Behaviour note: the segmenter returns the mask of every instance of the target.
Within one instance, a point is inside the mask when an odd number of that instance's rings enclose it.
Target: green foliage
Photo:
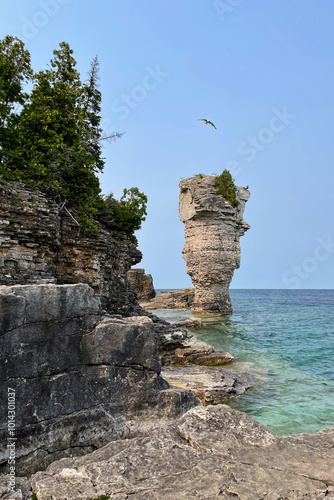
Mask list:
[[[15,135],[15,127],[19,118],[18,110],[24,103],[28,96],[23,90],[24,85],[32,79],[32,70],[30,64],[30,54],[24,47],[24,43],[16,37],[7,36],[2,40],[0,40],[0,170],[6,158],[11,150],[15,150],[18,144],[18,141]]]
[[[235,207],[238,206],[239,202],[236,198],[236,190],[233,177],[229,171],[225,169],[220,175],[215,178],[215,184],[217,189],[217,193],[222,195],[227,200]]]
[[[38,500],[37,496],[35,492],[34,491],[31,495],[31,500]]]
[[[131,233],[141,228],[141,224],[145,219],[147,214],[146,210],[147,204],[147,196],[143,193],[139,192],[138,188],[134,187],[129,189],[124,189],[121,199],[118,201],[110,194],[103,198],[103,204],[100,211],[101,213],[100,220],[109,228],[122,230]]]
[[[88,500],[109,500],[110,498],[110,496],[108,495],[102,495],[97,498],[94,499],[92,498]]]
[[[24,103],[27,96],[23,91],[24,84],[30,80],[32,76],[32,70],[30,64],[30,55],[28,50],[24,49],[24,43],[16,37],[7,36],[2,40],[0,40],[0,126],[2,129],[14,113],[16,106]]]
[[[139,228],[146,215],[146,197],[135,188],[125,190],[120,202],[109,202],[102,199],[98,173],[103,171],[104,165],[100,143],[104,139],[113,139],[122,135],[117,133],[107,138],[102,137],[101,120],[101,94],[98,88],[98,77],[99,65],[97,57],[93,60],[87,82],[82,83],[73,56],[73,52],[67,43],[61,42],[59,50],[55,50],[49,68],[33,75],[30,66],[30,54],[24,47],[23,42],[13,37],[6,37],[0,44],[0,176],[6,180],[20,181],[35,189],[40,189],[60,205],[75,214],[75,219],[80,220],[80,225],[92,232],[97,232],[97,226],[93,219],[107,211],[108,203],[112,206],[112,216],[116,221],[116,227],[130,233]],[[33,79],[34,85],[30,95],[23,93],[23,85],[29,78]],[[14,113],[14,108],[17,104],[22,106],[20,114]]]
[[[89,222],[96,214],[95,202],[100,193],[99,180],[95,173],[103,170],[103,161],[100,156],[100,144],[90,142],[91,134],[95,140],[99,133],[98,125],[100,120],[98,116],[93,119],[91,108],[99,109],[99,94],[95,92],[94,85],[97,79],[91,78],[87,86],[82,85],[78,73],[75,68],[76,63],[72,56],[73,52],[64,41],[60,46],[60,50],[55,50],[50,69],[34,74],[35,84],[29,101],[25,103],[14,131],[16,139],[14,146],[0,172],[5,179],[22,181],[31,186],[42,189],[61,203],[66,201],[69,206],[77,207],[83,225],[89,228]]]

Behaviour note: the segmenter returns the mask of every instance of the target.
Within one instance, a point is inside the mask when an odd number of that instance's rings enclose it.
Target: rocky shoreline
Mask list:
[[[8,497],[0,485],[0,498],[29,499],[31,487],[39,500],[83,500],[103,498],[111,498],[117,500],[160,500],[193,499],[210,500],[214,499],[237,500],[329,500],[334,498],[334,429],[326,429],[316,434],[305,434],[279,437],[246,415],[223,405],[193,408],[174,423],[150,428],[139,437],[112,442],[88,455],[76,458],[65,458],[50,465],[46,471],[36,473],[29,480],[19,478],[17,496]]]
[[[8,467],[6,410],[3,403],[6,399],[5,390],[7,386],[14,387],[17,400],[15,437],[16,441],[16,477],[28,476],[46,468],[59,459],[88,454],[114,440],[134,438],[157,426],[168,426],[193,407],[205,404],[225,402],[249,387],[249,382],[239,374],[230,372],[228,376],[219,372],[217,367],[228,364],[233,358],[233,354],[217,349],[197,339],[187,329],[169,323],[139,308],[141,315],[126,317],[108,313],[102,309],[100,299],[87,284],[65,285],[31,285],[0,286],[0,326],[2,349],[0,353],[2,390],[0,466],[2,490],[2,498],[15,498],[5,494],[7,479],[6,474]],[[178,380],[174,369],[184,374]]]
[[[155,295],[152,278],[142,270],[128,271],[141,257],[134,240],[121,231],[108,231],[101,226],[97,236],[82,235],[72,221],[41,193],[31,191],[21,184],[0,182],[0,241],[0,342],[0,499],[41,500],[148,500],[177,499],[304,500],[334,499],[334,428],[314,434],[279,437],[246,415],[222,404],[238,396],[254,384],[248,375],[232,371],[234,355],[213,347],[197,338],[189,331],[202,323],[199,318],[179,318],[172,324],[151,312],[159,307],[188,308],[201,299],[203,290],[187,289]],[[248,193],[244,192],[240,212],[232,211],[222,199],[213,226],[222,228],[219,235],[233,238],[233,245],[225,256],[228,261],[224,280],[220,283],[215,307],[203,307],[211,312],[221,311],[228,304],[228,283],[241,257],[238,238],[248,227],[241,218]],[[213,197],[206,198],[206,208],[196,201],[204,187],[211,194],[212,181],[196,179],[183,187],[197,216],[189,218],[189,232],[198,219],[206,222]],[[8,387],[15,396],[15,435],[10,442],[15,468],[10,477],[8,444]],[[232,224],[232,233],[221,222],[223,212]],[[206,291],[210,297],[215,276],[211,272]],[[195,254],[189,249],[192,267]],[[197,193],[190,197],[193,186]]]
[[[91,353],[99,345],[99,356],[105,356],[109,348],[105,334],[110,325],[118,325],[122,330],[130,325],[140,332],[146,329],[152,333],[162,367],[159,374],[166,384],[162,392],[171,396],[163,404],[163,412],[160,404],[154,403],[155,407],[126,424],[131,431],[94,450],[86,449],[83,456],[72,456],[56,459],[45,469],[24,477],[17,477],[16,493],[7,493],[7,476],[0,476],[0,499],[30,500],[33,491],[38,500],[92,500],[112,498],[119,500],[157,500],[194,499],[209,500],[215,498],[243,500],[325,500],[334,499],[334,429],[325,429],[315,434],[304,434],[280,437],[243,413],[222,404],[251,388],[253,382],[247,375],[231,371],[229,363],[235,359],[231,353],[215,349],[193,336],[190,331],[167,322],[148,312],[142,311],[142,316],[124,318],[117,316],[106,316],[92,334],[96,339],[90,346]],[[174,394],[183,400],[177,416]],[[132,385],[131,396],[135,394]]]

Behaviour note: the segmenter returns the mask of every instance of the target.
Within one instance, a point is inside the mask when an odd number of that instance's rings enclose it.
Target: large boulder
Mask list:
[[[42,469],[58,458],[87,453],[114,439],[129,436],[139,431],[140,421],[149,420],[175,418],[199,402],[193,392],[170,388],[160,375],[160,367],[152,319],[143,316],[126,318],[109,316],[102,310],[100,300],[88,285],[49,285],[0,286],[0,336],[1,340],[0,363],[0,471],[8,471],[8,438],[15,438],[16,472],[23,474]],[[8,393],[9,389],[15,400],[15,434],[9,434],[8,423]]]

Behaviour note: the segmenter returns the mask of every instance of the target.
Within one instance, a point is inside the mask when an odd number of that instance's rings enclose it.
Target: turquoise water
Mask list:
[[[334,290],[230,290],[234,311],[231,315],[215,317],[201,317],[204,323],[202,328],[196,331],[196,335],[215,346],[231,351],[238,359],[228,367],[234,369],[251,373],[255,378],[255,386],[236,401],[232,402],[231,406],[245,412],[280,435],[307,432],[313,433],[326,427],[334,427]],[[164,315],[179,314],[172,311],[165,311]]]

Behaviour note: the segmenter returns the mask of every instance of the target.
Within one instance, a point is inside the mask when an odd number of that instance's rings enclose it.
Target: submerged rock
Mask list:
[[[84,457],[64,459],[54,463],[44,472],[39,472],[31,478],[32,489],[36,492],[38,500],[86,500],[109,494],[113,499],[122,500],[129,498],[136,500],[215,499],[258,500],[265,498],[269,500],[287,499],[292,500],[329,500],[334,498],[334,429],[326,429],[314,435],[308,434],[280,437],[246,415],[223,405],[192,409],[174,424],[155,429],[147,436],[113,442]]]
[[[234,206],[221,195],[217,193],[213,176],[197,176],[180,181],[180,189],[179,212],[180,219],[185,225],[185,245],[183,251],[183,257],[186,262],[186,270],[190,277],[195,288],[195,296],[191,307],[193,311],[225,314],[233,312],[229,292],[229,288],[234,272],[240,265],[240,246],[239,239],[250,227],[243,219],[243,213],[250,194],[246,188],[236,186],[236,196],[239,206]]]

